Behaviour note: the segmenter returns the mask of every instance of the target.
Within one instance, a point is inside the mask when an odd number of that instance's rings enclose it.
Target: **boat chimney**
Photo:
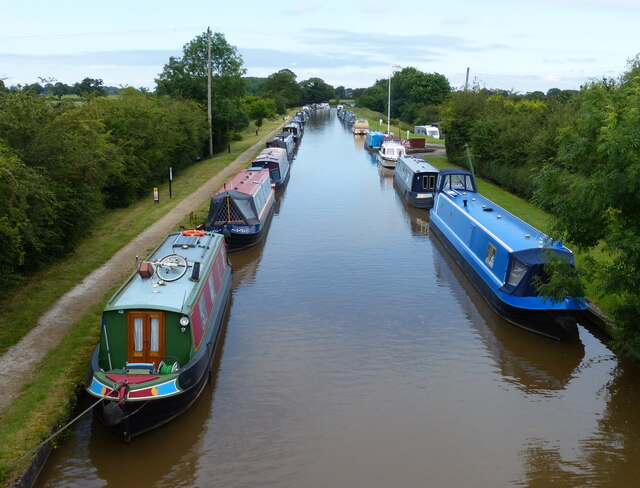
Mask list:
[[[192,272],[190,279],[190,280],[195,282],[199,281],[200,267],[200,262],[194,262]]]
[[[467,199],[464,199],[463,202],[463,206],[466,207],[467,207]]]

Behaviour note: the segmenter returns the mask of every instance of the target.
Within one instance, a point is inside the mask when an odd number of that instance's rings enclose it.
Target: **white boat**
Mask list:
[[[406,154],[406,150],[405,148],[398,138],[390,138],[390,137],[383,140],[379,151],[376,157],[379,164],[384,167],[389,168],[395,168],[396,164],[398,158]]]

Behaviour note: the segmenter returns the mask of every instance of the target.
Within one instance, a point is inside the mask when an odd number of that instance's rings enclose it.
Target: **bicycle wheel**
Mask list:
[[[188,264],[186,258],[183,257],[176,254],[170,254],[160,259],[156,264],[156,272],[161,279],[166,282],[170,282],[178,280],[187,272]]]

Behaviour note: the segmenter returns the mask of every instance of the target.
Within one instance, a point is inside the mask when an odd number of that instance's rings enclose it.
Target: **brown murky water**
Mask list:
[[[214,380],[194,407],[174,422],[125,444],[89,417],[81,421],[52,456],[39,481],[39,487],[369,487],[638,487],[640,471],[640,369],[634,364],[617,359],[594,333],[580,326],[579,338],[562,344],[515,328],[493,314],[436,240],[429,236],[427,213],[405,207],[393,188],[391,174],[383,171],[331,111],[318,112],[310,121],[265,244],[231,255],[234,268],[233,296],[223,342],[215,364]]]

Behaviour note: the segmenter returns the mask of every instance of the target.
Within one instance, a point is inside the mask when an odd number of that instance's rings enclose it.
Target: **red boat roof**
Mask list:
[[[248,168],[242,170],[220,188],[214,195],[228,191],[233,190],[248,194],[253,195],[260,189],[265,180],[270,186],[270,173],[268,169],[258,169]]]

